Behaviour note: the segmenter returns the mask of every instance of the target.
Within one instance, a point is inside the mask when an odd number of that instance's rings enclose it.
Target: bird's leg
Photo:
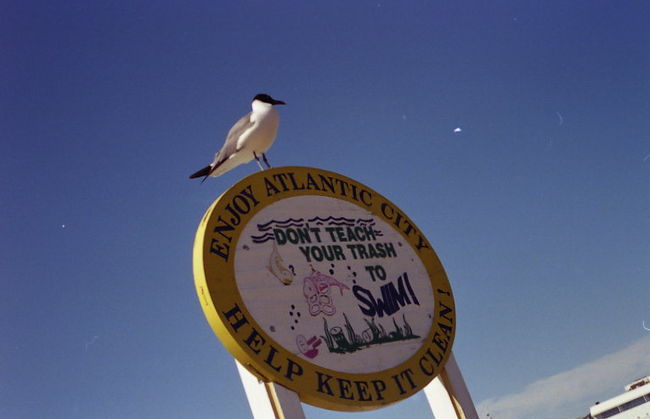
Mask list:
[[[269,169],[271,168],[271,166],[265,154],[266,153],[262,153],[263,159]]]
[[[253,152],[254,158],[255,158],[260,169],[260,170],[264,170],[263,166],[262,165],[258,156],[254,150]]]

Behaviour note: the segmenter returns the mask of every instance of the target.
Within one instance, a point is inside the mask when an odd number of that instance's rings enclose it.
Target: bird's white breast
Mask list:
[[[240,137],[237,143],[237,149],[245,149],[251,152],[264,153],[269,149],[274,142],[279,124],[279,115],[272,105],[258,101],[254,101],[252,105],[252,112],[250,116],[252,124],[251,128]]]

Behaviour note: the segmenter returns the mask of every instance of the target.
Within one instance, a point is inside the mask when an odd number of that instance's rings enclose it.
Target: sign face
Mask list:
[[[205,314],[214,331],[239,362],[263,380],[276,382],[297,393],[302,401],[324,408],[348,411],[378,408],[405,398],[420,390],[441,372],[451,351],[456,327],[454,302],[448,279],[432,247],[417,227],[399,208],[370,188],[338,174],[313,168],[283,167],[260,172],[243,179],[218,198],[207,211],[200,224],[194,246],[194,274],[198,295]]]

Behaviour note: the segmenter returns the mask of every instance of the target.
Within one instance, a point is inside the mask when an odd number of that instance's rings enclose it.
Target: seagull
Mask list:
[[[203,177],[202,184],[208,176],[217,177],[241,164],[248,163],[253,159],[257,161],[259,168],[263,170],[260,160],[260,155],[267,167],[271,167],[265,153],[274,142],[279,124],[279,113],[274,109],[274,105],[285,105],[285,102],[274,99],[266,93],[256,94],[252,101],[252,111],[240,119],[230,130],[222,147],[215,155],[214,162],[191,175],[189,179]]]

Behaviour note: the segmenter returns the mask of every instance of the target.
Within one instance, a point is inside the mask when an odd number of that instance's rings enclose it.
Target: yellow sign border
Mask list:
[[[204,313],[213,330],[232,355],[250,371],[264,381],[273,381],[297,393],[303,402],[322,408],[343,411],[358,411],[376,409],[402,400],[421,390],[436,376],[441,373],[451,352],[456,330],[456,313],[453,295],[447,276],[433,248],[415,224],[394,204],[372,189],[354,180],[336,173],[320,169],[294,166],[276,168],[258,172],[241,180],[217,198],[207,210],[198,227],[193,248],[193,266],[196,290]],[[427,270],[434,294],[435,306],[431,328],[422,346],[406,361],[392,368],[372,373],[347,373],[320,367],[285,349],[266,334],[246,308],[236,285],[234,263],[238,238],[250,219],[263,208],[280,200],[303,195],[319,195],[345,200],[366,209],[392,226],[412,247]]]

